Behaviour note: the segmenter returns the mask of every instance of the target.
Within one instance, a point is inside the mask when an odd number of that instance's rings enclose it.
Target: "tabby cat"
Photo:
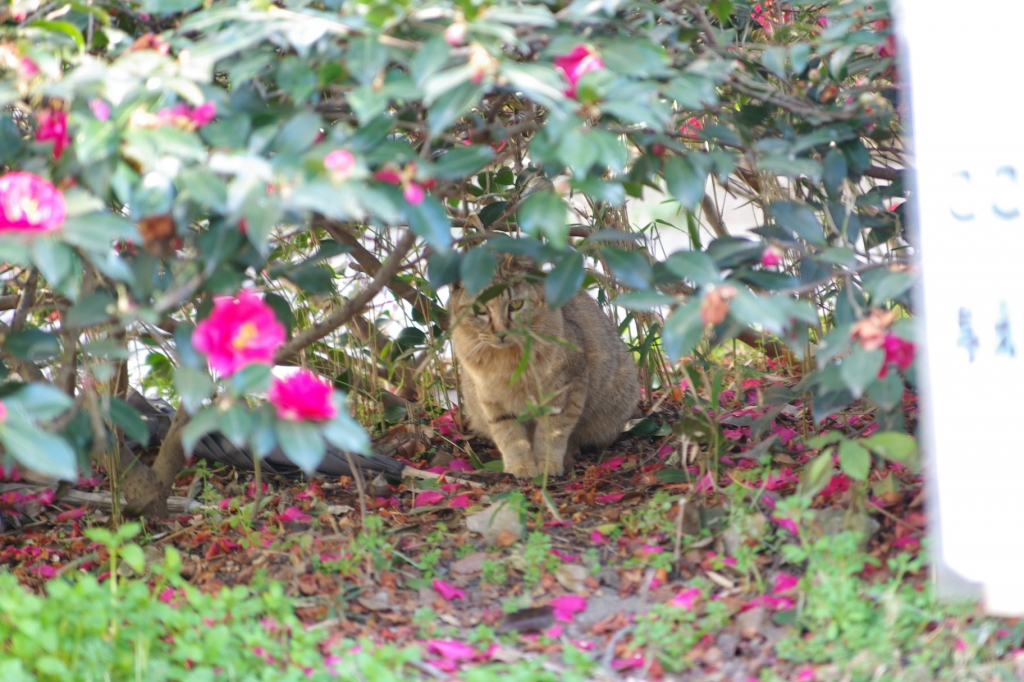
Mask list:
[[[545,305],[543,280],[531,274],[533,262],[519,256],[504,256],[486,293],[500,286],[500,293],[480,303],[460,286],[453,286],[449,306],[455,325],[451,335],[463,382],[465,404],[462,413],[472,431],[495,442],[502,455],[505,472],[528,479],[546,471],[550,475],[562,475],[579,450],[601,450],[613,442],[633,413],[640,397],[636,365],[615,326],[590,296],[582,290],[557,311]],[[520,422],[520,416],[530,403],[552,408],[548,416]],[[530,356],[524,372],[513,382],[529,339]]]

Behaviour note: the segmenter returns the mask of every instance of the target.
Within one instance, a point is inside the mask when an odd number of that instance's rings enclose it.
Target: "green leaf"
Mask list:
[[[668,484],[686,482],[692,480],[692,478],[686,471],[679,469],[664,469],[657,471],[655,475],[658,481]]]
[[[230,377],[230,385],[233,396],[244,396],[255,393],[263,393],[269,388],[272,377],[272,369],[270,365],[259,363],[252,363],[241,368]]]
[[[464,254],[460,266],[460,276],[468,296],[476,296],[491,280],[497,264],[495,257],[487,249],[478,246],[471,249]]]
[[[473,82],[465,82],[442,95],[430,106],[428,113],[428,123],[431,133],[436,136],[446,130],[449,126],[468,112],[472,106],[478,102],[483,92],[483,88]]]
[[[144,447],[149,446],[150,435],[146,423],[136,409],[126,402],[113,396],[110,400],[110,415],[112,422],[123,430],[126,437],[139,443]]]
[[[212,395],[214,388],[214,382],[206,371],[182,365],[175,369],[174,379],[176,389],[181,396],[182,406],[189,414],[194,414],[200,407],[203,401]]]
[[[573,176],[578,179],[584,179],[592,166],[598,161],[599,151],[586,132],[578,128],[571,128],[561,138],[557,147],[557,152],[559,160],[572,171]]]
[[[762,55],[762,64],[772,73],[781,79],[785,80],[787,76],[786,63],[787,50],[783,47],[777,46],[773,46],[765,49]]]
[[[662,344],[671,361],[675,362],[692,351],[703,338],[705,326],[700,314],[700,299],[692,298],[689,302],[679,307],[666,319],[662,336]]]
[[[44,361],[60,355],[61,347],[58,337],[54,334],[32,327],[28,326],[19,331],[8,334],[4,340],[3,350],[17,358],[34,362]]]
[[[238,448],[243,448],[249,440],[253,424],[253,416],[239,405],[232,405],[228,410],[221,413],[218,422],[220,432],[225,436]]]
[[[648,289],[651,285],[653,274],[651,265],[643,253],[639,251],[628,251],[612,246],[605,246],[600,248],[602,255],[613,273],[625,286],[635,289]]]
[[[902,404],[904,389],[904,383],[898,372],[889,371],[886,376],[871,384],[867,390],[867,396],[883,410],[892,410]]]
[[[831,149],[824,159],[823,166],[823,182],[828,195],[834,199],[840,196],[842,185],[848,174],[848,165],[841,151],[837,149]]]
[[[700,251],[677,251],[669,256],[664,262],[665,267],[673,274],[682,279],[687,280],[699,286],[711,284],[719,284],[722,280],[722,275],[714,261],[707,253]]]
[[[341,410],[335,418],[323,425],[322,430],[323,436],[333,445],[344,450],[370,456],[370,439],[365,429],[355,420],[348,415],[346,411]]]
[[[110,293],[103,291],[97,291],[81,298],[69,309],[63,320],[64,327],[70,329],[80,329],[100,324],[110,319],[116,311],[116,301]]]
[[[862,272],[861,279],[864,289],[871,297],[873,303],[880,304],[885,301],[897,298],[906,292],[913,285],[915,277],[909,272],[893,271],[883,268]]]
[[[278,442],[285,455],[308,476],[313,475],[323,458],[325,451],[325,444],[317,424],[310,422],[300,422],[281,420],[277,420],[274,427]]]
[[[867,449],[855,441],[845,440],[839,444],[839,461],[840,467],[849,477],[859,481],[866,481],[870,470],[871,460],[870,454]]]
[[[807,498],[812,498],[826,486],[831,478],[833,469],[831,453],[822,453],[807,463],[802,473],[798,487],[799,494]]]
[[[78,257],[70,247],[50,236],[36,238],[33,242],[32,249],[32,260],[49,283],[63,291],[67,290],[63,285],[66,279],[70,278],[78,261]]]
[[[481,144],[457,147],[447,152],[435,162],[434,173],[437,178],[444,180],[460,180],[473,174],[489,164],[494,159],[494,151],[490,146]]]
[[[145,568],[146,559],[142,548],[138,544],[133,543],[121,546],[119,553],[122,560],[133,570],[137,573],[142,573]]]
[[[834,444],[842,441],[846,438],[842,432],[838,431],[831,431],[808,440],[805,443],[806,447],[810,449],[821,449],[828,445]]]
[[[919,453],[917,441],[907,434],[896,432],[880,432],[862,440],[862,445],[881,457],[913,467],[917,466]]]
[[[30,383],[22,386],[5,399],[9,406],[22,409],[26,417],[32,421],[48,421],[61,415],[74,406],[74,400],[65,393],[52,385],[43,383]]]
[[[443,286],[453,283],[458,279],[461,266],[462,255],[456,251],[451,250],[446,252],[433,252],[428,257],[428,265],[427,269],[428,281],[436,293]]]
[[[654,310],[660,307],[672,305],[677,302],[677,298],[657,291],[649,290],[645,291],[630,292],[617,297],[611,302],[615,305],[623,307],[630,310],[643,311],[647,311]]]
[[[37,20],[30,23],[29,26],[49,31],[63,34],[73,39],[77,45],[79,49],[83,49],[85,45],[85,40],[80,30],[72,23],[65,21]]]
[[[432,196],[428,196],[417,206],[411,205],[407,207],[409,227],[416,234],[424,239],[431,246],[439,252],[447,251],[451,244],[451,224],[444,208],[437,199]]]
[[[438,35],[425,41],[415,53],[410,61],[410,73],[417,88],[422,90],[428,79],[446,66],[450,56],[451,48],[445,40],[443,35]]]
[[[778,224],[791,230],[797,235],[812,244],[820,246],[827,245],[821,224],[814,212],[806,205],[788,201],[782,201],[771,204],[769,211]]]
[[[664,175],[666,186],[670,194],[681,204],[684,209],[691,211],[695,210],[705,195],[705,187],[707,174],[697,169],[688,157],[672,156],[665,162]]]
[[[67,481],[76,481],[78,477],[78,469],[74,451],[67,441],[60,437],[37,428],[19,420],[10,419],[0,425],[0,441],[4,446],[7,455],[12,457],[25,468],[42,475],[61,479]]]
[[[583,256],[578,252],[574,250],[566,254],[553,270],[547,274],[545,281],[545,299],[549,308],[556,309],[568,302],[582,286],[585,274]]]
[[[220,418],[220,410],[215,406],[209,406],[193,415],[188,423],[182,431],[182,446],[185,453],[191,455],[196,445],[201,438],[218,429]]]
[[[89,251],[105,252],[110,250],[115,241],[129,239],[139,243],[141,239],[134,224],[122,217],[110,213],[100,212],[96,212],[73,217],[67,219],[62,226],[62,238],[67,243]]]
[[[869,352],[856,345],[851,355],[843,359],[839,367],[840,377],[855,399],[860,398],[867,387],[876,380],[884,362],[884,353],[882,349],[876,349]]]
[[[566,245],[568,237],[568,228],[566,224],[566,215],[567,207],[562,198],[553,192],[541,189],[530,194],[518,209],[517,220],[521,229],[533,236],[545,235],[554,246],[559,248]]]

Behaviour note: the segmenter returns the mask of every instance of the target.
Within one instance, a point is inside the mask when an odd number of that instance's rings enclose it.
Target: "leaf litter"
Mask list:
[[[803,662],[779,649],[779,642],[815,636],[799,630],[798,613],[813,588],[800,557],[787,556],[783,546],[850,528],[850,509],[860,503],[869,537],[861,547],[872,560],[856,575],[868,586],[892,577],[895,556],[919,554],[926,524],[920,475],[897,463],[876,461],[860,489],[838,467],[838,453],[824,484],[805,508],[792,504],[808,464],[819,452],[805,443],[823,432],[867,436],[878,429],[868,408],[827,417],[817,429],[800,399],[774,409],[760,403],[779,378],[735,381],[735,390],[721,390],[715,410],[693,404],[686,385],[644,403],[644,417],[655,424],[626,435],[596,460],[578,462],[571,475],[548,482],[546,500],[540,486],[472,467],[475,457],[501,459],[494,448],[463,436],[455,411],[436,419],[437,436],[399,446],[410,466],[441,474],[437,480],[374,481],[366,492],[367,519],[360,519],[359,486],[350,478],[270,481],[259,516],[250,522],[254,487],[233,469],[197,467],[179,475],[174,494],[199,489],[202,509],[165,520],[147,520],[147,556],[160,557],[163,545],[174,545],[183,555],[182,576],[205,593],[253,582],[257,572],[281,584],[296,601],[295,613],[308,627],[322,629],[325,642],[347,640],[421,648],[422,665],[408,667],[408,679],[465,675],[482,666],[541,659],[550,671],[586,670],[579,679],[825,680],[842,678],[825,657]],[[0,502],[0,565],[33,591],[71,571],[103,574],[109,568],[107,549],[85,537],[84,529],[111,521],[101,510],[69,505],[51,491],[22,483],[16,471],[6,471]],[[1021,655],[1022,631],[1010,620],[990,633],[990,638],[1017,638],[1001,648],[1004,660]],[[659,428],[709,419],[710,441]],[[92,493],[110,489],[101,473],[72,487]],[[919,565],[898,578],[923,590],[927,571]],[[905,418],[916,420],[916,399],[908,393],[904,401]],[[182,596],[166,589],[159,599],[172,602]]]

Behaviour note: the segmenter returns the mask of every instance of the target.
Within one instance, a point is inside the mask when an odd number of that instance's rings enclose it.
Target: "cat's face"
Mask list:
[[[459,329],[475,346],[501,349],[514,347],[522,348],[526,341],[528,329],[545,334],[557,333],[558,327],[554,318],[559,313],[550,311],[545,305],[543,293],[543,283],[528,280],[525,276],[529,269],[528,262],[507,259],[500,264],[490,285],[485,291],[497,284],[505,285],[497,294],[485,301],[481,301],[467,295],[464,289],[459,288],[453,291],[452,311],[459,319]]]

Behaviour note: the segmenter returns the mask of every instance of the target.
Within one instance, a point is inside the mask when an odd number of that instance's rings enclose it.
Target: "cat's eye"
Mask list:
[[[509,302],[509,309],[514,311],[522,308],[524,304],[524,299],[517,299]]]

